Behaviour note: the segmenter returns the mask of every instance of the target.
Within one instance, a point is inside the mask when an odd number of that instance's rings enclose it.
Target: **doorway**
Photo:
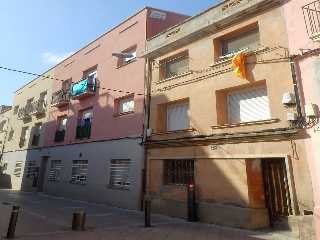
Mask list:
[[[36,192],[42,192],[43,190],[45,176],[47,163],[48,159],[48,156],[42,156],[42,158],[39,171],[38,176],[38,178],[36,186]]]
[[[289,221],[288,217],[292,214],[291,200],[289,188],[285,160],[284,158],[269,158],[267,159],[262,159],[262,170],[264,186],[265,194],[266,205],[269,212],[270,226],[283,229],[289,229]]]

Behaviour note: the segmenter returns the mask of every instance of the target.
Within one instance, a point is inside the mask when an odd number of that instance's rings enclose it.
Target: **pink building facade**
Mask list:
[[[314,194],[314,199],[315,205],[313,213],[317,238],[320,239],[320,149],[319,151],[320,141],[319,108],[320,102],[320,76],[319,65],[320,67],[319,20],[320,13],[319,6],[319,1],[309,0],[285,0],[283,3],[287,27],[287,31],[289,43],[289,53],[292,58],[292,64],[295,69],[301,104],[302,122],[304,131],[305,143],[309,168]]]
[[[139,209],[141,200],[144,148],[139,144],[142,140],[143,130],[144,98],[145,60],[139,57],[141,52],[144,51],[146,39],[189,17],[172,13],[146,7],[127,19],[56,66],[55,78],[52,90],[52,101],[48,121],[46,125],[46,133],[40,169],[40,175],[46,174],[44,180],[37,189],[48,194],[132,209]]]

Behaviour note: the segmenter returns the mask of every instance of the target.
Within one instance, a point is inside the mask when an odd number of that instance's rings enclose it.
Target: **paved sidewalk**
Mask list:
[[[15,238],[23,240],[31,239],[34,240],[57,240],[55,239],[64,240],[70,239],[85,240],[105,239],[112,240],[136,240],[146,239],[156,240],[160,239],[173,240],[219,240],[254,240],[261,239],[288,240],[292,239],[290,232],[280,231],[275,231],[272,229],[268,229],[257,231],[251,231],[231,228],[198,222],[189,224],[186,220],[151,214],[151,227],[147,228],[144,227],[144,212],[115,208],[102,205],[76,201],[50,196],[42,194],[0,189],[0,238],[5,238],[6,236],[13,205],[21,206],[15,232]],[[71,231],[72,217],[74,212],[82,212],[86,212],[86,229],[82,231]]]

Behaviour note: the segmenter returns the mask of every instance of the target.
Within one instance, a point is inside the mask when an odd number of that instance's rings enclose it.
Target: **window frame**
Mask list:
[[[191,159],[165,159],[167,160],[163,160],[163,185],[185,186],[186,185],[191,183],[195,184],[195,160]],[[179,166],[181,166],[181,169],[178,169]]]
[[[112,159],[111,161],[110,159],[109,174],[109,180],[108,187],[113,188],[129,189],[130,187],[131,173],[131,159]],[[112,183],[117,181],[117,184]],[[120,180],[115,179],[118,177]]]
[[[74,160],[72,161],[71,176],[69,181],[70,183],[79,184],[86,184],[87,178],[88,164],[88,160]],[[75,168],[75,172],[74,170]]]
[[[17,161],[16,160],[15,165],[13,176],[14,175],[17,177],[21,177],[22,169],[23,165],[23,161]],[[21,169],[20,170],[20,171],[17,170]]]
[[[49,175],[48,178],[49,181],[59,181],[60,177],[60,173],[62,162],[61,160],[52,160],[51,162]],[[52,176],[53,174],[53,178]]]

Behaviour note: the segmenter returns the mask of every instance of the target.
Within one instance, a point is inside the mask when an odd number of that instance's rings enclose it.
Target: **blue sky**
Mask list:
[[[0,67],[3,67],[20,70],[37,74],[41,74],[55,65],[66,57],[92,41],[123,21],[127,18],[146,6],[183,14],[193,16],[211,7],[220,2],[220,0],[137,0],[123,0],[119,1],[113,0],[37,0],[15,0],[11,1],[1,1],[0,28],[1,33],[0,46]],[[35,76],[10,71],[0,68],[0,85],[2,90],[0,94],[0,105],[12,105],[14,92],[35,78]]]

